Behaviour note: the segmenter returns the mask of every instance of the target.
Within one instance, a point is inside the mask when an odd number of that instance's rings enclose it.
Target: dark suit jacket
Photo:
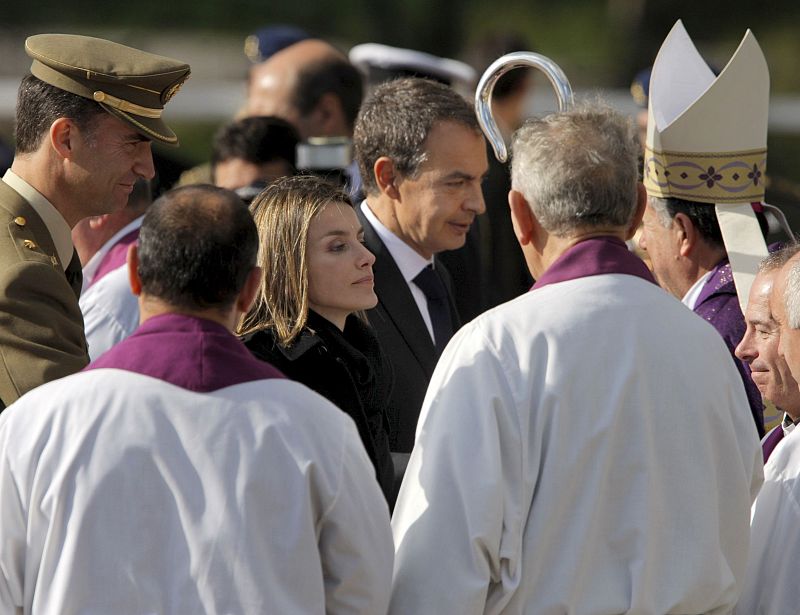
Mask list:
[[[89,362],[83,327],[83,320],[76,295],[68,282],[51,237],[44,223],[32,207],[15,191],[0,180],[0,320],[0,410],[26,392],[44,383],[79,371]]]
[[[374,266],[375,290],[380,303],[366,314],[392,367],[394,380],[388,408],[390,447],[393,452],[409,453],[413,447],[417,422],[427,387],[438,357],[430,335],[409,288],[392,257],[376,232],[357,206],[357,215],[364,229],[365,244],[376,257]],[[450,296],[451,316],[455,330],[461,324],[452,298],[452,283],[446,270],[438,261],[435,266],[443,279]]]

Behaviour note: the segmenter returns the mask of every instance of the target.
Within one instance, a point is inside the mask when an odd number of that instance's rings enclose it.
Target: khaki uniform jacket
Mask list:
[[[52,239],[44,223],[28,202],[6,184],[0,180],[0,403],[0,411],[28,391],[44,383],[79,371],[89,363],[81,313],[76,296],[67,280]]]

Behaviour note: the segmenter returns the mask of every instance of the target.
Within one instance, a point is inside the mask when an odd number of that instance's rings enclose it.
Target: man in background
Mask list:
[[[264,62],[251,68],[244,114],[249,116],[266,115],[284,119],[295,127],[301,140],[308,146],[308,161],[298,160],[300,169],[338,171],[353,199],[361,197],[361,180],[356,163],[352,159],[352,139],[354,123],[363,98],[363,81],[359,72],[348,60],[346,56],[330,44],[318,39],[306,39],[289,46],[276,53]],[[314,145],[330,147],[335,153],[336,161],[328,168],[313,155],[319,152]]]
[[[295,129],[286,121],[278,118],[265,116],[254,116],[240,119],[223,126],[214,137],[211,162],[212,178],[215,185],[237,192],[248,203],[270,182],[280,177],[294,174],[296,169],[296,150],[298,142],[298,136]]]

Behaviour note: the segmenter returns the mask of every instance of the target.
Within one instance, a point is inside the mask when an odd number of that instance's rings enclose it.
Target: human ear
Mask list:
[[[373,166],[373,171],[376,183],[381,193],[385,194],[394,200],[399,200],[400,194],[397,185],[398,176],[396,170],[393,160],[385,155],[377,159]]]
[[[132,293],[136,296],[140,296],[142,287],[141,280],[138,271],[139,258],[138,257],[138,246],[134,243],[129,246],[126,259],[128,270],[129,283]]]
[[[511,189],[508,195],[508,201],[510,208],[510,213],[515,234],[521,246],[529,245],[532,242],[536,226],[536,221],[529,204],[521,192]]]
[[[677,213],[673,219],[673,231],[675,239],[678,245],[678,249],[681,256],[686,257],[691,254],[697,242],[698,238],[697,230],[694,226],[689,217],[682,213]]]
[[[54,121],[51,125],[49,131],[49,138],[51,146],[58,154],[62,158],[70,158],[74,151],[76,138],[78,130],[76,125],[69,118],[61,117]]]
[[[626,240],[629,240],[633,238],[642,221],[647,204],[647,194],[643,184],[640,181],[637,185],[637,201],[636,210],[626,233]]]
[[[263,275],[262,269],[257,266],[252,269],[248,275],[244,285],[236,300],[236,307],[238,312],[245,314],[249,311],[256,299]]]

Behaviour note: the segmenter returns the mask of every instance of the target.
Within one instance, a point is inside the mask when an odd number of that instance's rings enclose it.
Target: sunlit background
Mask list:
[[[212,132],[236,113],[244,98],[244,79],[250,64],[243,52],[245,37],[261,27],[279,23],[295,24],[347,51],[357,43],[377,42],[425,51],[475,64],[473,49],[484,37],[503,32],[518,34],[529,42],[529,49],[549,56],[565,70],[578,96],[599,95],[626,113],[637,113],[629,89],[634,74],[651,64],[661,42],[676,19],[681,18],[704,56],[718,70],[724,67],[748,27],[753,30],[766,55],[772,77],[768,200],[779,204],[800,206],[800,2],[786,0],[769,2],[665,0],[529,0],[522,2],[479,0],[407,0],[395,3],[360,0],[303,0],[299,2],[271,2],[246,0],[141,0],[135,3],[111,3],[88,0],[36,0],[4,3],[0,33],[0,135],[8,144],[13,142],[12,128],[16,86],[31,64],[22,47],[26,35],[45,32],[67,32],[99,36],[186,61],[192,65],[192,77],[171,103],[165,116],[181,138],[181,149],[165,152],[186,167],[208,159]],[[555,103],[543,78],[529,106],[533,114],[553,109]]]

